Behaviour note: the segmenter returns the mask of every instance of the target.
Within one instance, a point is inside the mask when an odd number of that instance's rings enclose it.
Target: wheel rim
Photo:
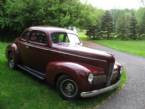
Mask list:
[[[10,53],[9,56],[9,66],[12,70],[15,66],[15,63],[14,58],[12,53]]]
[[[65,79],[67,80],[63,80],[60,84],[60,89],[62,94],[66,97],[71,98],[76,96],[78,92],[78,88],[76,83],[72,80],[70,79]]]
[[[10,68],[14,68],[15,62],[14,64],[14,59],[10,59],[9,62],[9,66]]]

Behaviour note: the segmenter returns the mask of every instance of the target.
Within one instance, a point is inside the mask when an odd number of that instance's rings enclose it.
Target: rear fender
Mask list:
[[[14,43],[10,44],[7,46],[6,52],[6,56],[8,60],[9,58],[9,54],[11,51],[14,55],[15,60],[17,60],[19,52],[18,53],[18,48],[16,44]]]

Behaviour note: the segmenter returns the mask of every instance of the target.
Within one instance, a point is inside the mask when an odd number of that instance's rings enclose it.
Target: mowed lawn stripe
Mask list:
[[[113,40],[96,40],[95,42],[98,44],[100,44],[114,49],[128,53],[133,54],[139,56],[145,57],[145,40],[141,40],[129,41]]]

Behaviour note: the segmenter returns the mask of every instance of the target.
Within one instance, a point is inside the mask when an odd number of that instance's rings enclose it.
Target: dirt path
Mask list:
[[[145,109],[145,58],[140,57],[131,55],[121,52],[105,47],[98,45],[92,42],[86,41],[88,42],[84,42],[84,46],[91,47],[89,48],[104,50],[108,52],[113,54],[117,60],[118,61],[124,66],[127,71],[128,80],[126,85],[125,88],[118,93],[117,93],[112,96],[101,105],[98,109]]]

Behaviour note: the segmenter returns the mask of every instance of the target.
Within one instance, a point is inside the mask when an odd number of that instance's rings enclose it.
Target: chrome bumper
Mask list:
[[[118,87],[120,82],[120,79],[118,82],[110,86],[103,88],[104,89],[95,90],[87,92],[81,92],[80,96],[84,98],[88,97],[92,97],[100,94],[103,93],[110,91]]]

